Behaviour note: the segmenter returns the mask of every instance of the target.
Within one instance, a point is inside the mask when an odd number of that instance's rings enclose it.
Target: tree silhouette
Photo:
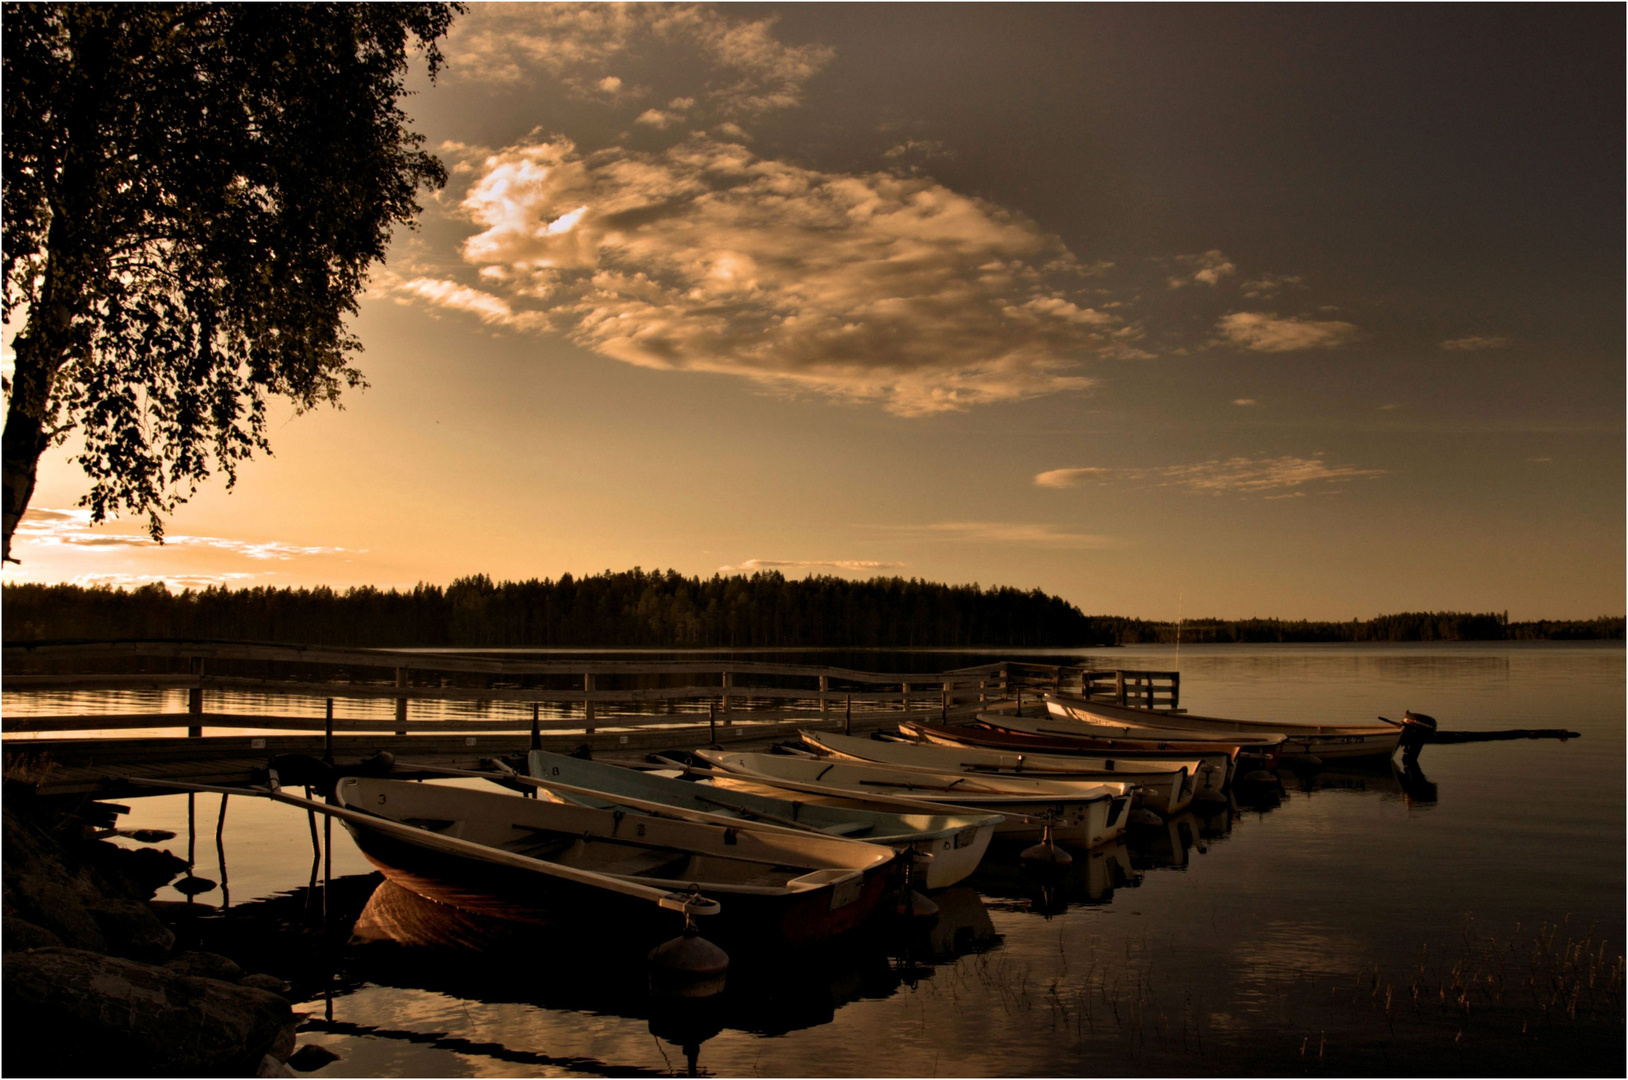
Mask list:
[[[97,522],[120,509],[146,514],[153,538],[162,539],[162,518],[217,469],[233,484],[237,463],[268,447],[265,420],[268,395],[285,395],[299,411],[339,400],[342,390],[364,385],[350,358],[361,346],[344,328],[371,263],[382,260],[393,225],[414,223],[419,186],[441,187],[446,175],[398,106],[412,46],[425,53],[432,78],[442,62],[436,42],[447,31],[457,5],[419,4],[4,4],[3,312],[6,323],[21,319],[3,438],[4,558],[32,494],[40,454],[74,433],[91,487],[82,501]]]

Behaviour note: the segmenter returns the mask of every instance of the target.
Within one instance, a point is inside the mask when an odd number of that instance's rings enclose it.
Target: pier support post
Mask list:
[[[910,702],[911,684],[905,681],[902,685],[901,707],[904,712],[908,713],[910,707]]]
[[[1126,694],[1125,674],[1123,670],[1116,670],[1115,673],[1117,703],[1121,706],[1127,705]]]
[[[188,689],[188,714],[195,716],[201,716],[203,709],[203,692],[201,685]],[[189,670],[192,675],[201,678],[204,670],[203,658],[195,656],[189,659]],[[187,737],[198,738],[202,736],[202,725],[188,726]]]
[[[406,728],[408,699],[404,696],[395,699],[395,717],[397,724],[396,736],[405,736],[407,732]],[[408,674],[407,669],[397,667],[395,671],[395,684],[398,689],[405,689],[408,685]]]
[[[725,726],[732,726],[732,720],[730,716],[731,708],[731,696],[729,691],[733,684],[733,673],[725,670],[721,677],[722,692],[721,697],[721,712],[723,713]]]
[[[585,700],[585,734],[592,736],[595,732],[596,710],[594,701],[590,698]],[[584,691],[590,693],[595,690],[595,676],[592,672],[584,674]]]
[[[333,751],[334,703],[333,698],[327,698],[325,706],[325,723],[324,764],[332,766],[334,762]]]
[[[1171,672],[1171,696],[1170,709],[1173,711],[1179,711],[1179,700],[1180,672]]]
[[[829,703],[825,696],[829,689],[829,678],[825,674],[818,677],[820,696],[819,710],[822,717],[828,715],[829,711]]]

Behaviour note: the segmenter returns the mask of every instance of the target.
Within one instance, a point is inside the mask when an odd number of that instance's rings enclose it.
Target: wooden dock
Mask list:
[[[637,759],[654,752],[717,746],[762,749],[803,729],[867,733],[913,719],[963,720],[996,705],[1010,706],[1054,690],[1136,706],[1173,708],[1179,699],[1177,674],[1007,662],[931,673],[878,673],[833,667],[724,660],[606,660],[206,642],[106,642],[5,647],[2,690],[10,698],[1,721],[7,796],[128,798],[155,793],[126,782],[133,778],[238,786],[253,782],[277,755],[302,754],[351,767],[386,751],[395,758],[397,775],[412,775],[416,766],[479,769],[484,759],[521,757],[532,746]],[[76,700],[132,692],[185,691],[186,711],[18,712],[16,696],[47,692],[72,692]],[[224,694],[251,695],[276,703],[274,709],[250,713],[207,708]],[[334,716],[334,702],[393,701],[393,716]],[[479,718],[449,714],[449,704],[480,710]]]

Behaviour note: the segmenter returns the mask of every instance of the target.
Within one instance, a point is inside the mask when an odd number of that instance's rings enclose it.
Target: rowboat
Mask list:
[[[1158,750],[1185,751],[1195,754],[1238,751],[1239,755],[1263,761],[1269,768],[1278,762],[1286,737],[1279,733],[1266,734],[1190,731],[1171,729],[1121,732],[1097,727],[1084,727],[1072,720],[1058,717],[1048,712],[1038,717],[1026,717],[1004,712],[981,712],[976,715],[979,726],[1011,735],[1023,735],[1041,738],[1062,738],[1109,744],[1116,752],[1137,753],[1140,746]]]
[[[1318,725],[1239,720],[1151,710],[1133,709],[1061,694],[1048,694],[1046,700],[1051,716],[1088,725],[1093,730],[1164,737],[1185,737],[1190,733],[1284,735],[1281,752],[1284,757],[1313,757],[1324,760],[1341,760],[1392,755],[1400,742],[1402,728],[1394,725]]]
[[[1080,763],[1111,753],[1117,767],[1123,768],[1126,760],[1151,761],[1168,765],[1198,760],[1196,798],[1224,802],[1224,790],[1231,780],[1239,748],[1212,744],[1173,744],[1150,741],[1100,739],[1035,735],[985,726],[957,726],[911,721],[899,724],[899,733],[912,741],[964,749],[977,749],[1021,756],[1024,771],[1069,771],[1046,766],[1051,757]]]
[[[631,903],[622,886],[676,893],[699,891],[722,908],[707,924],[708,935],[801,945],[857,928],[879,904],[895,854],[890,848],[839,838],[741,824],[729,827],[646,816],[468,788],[350,776],[337,783],[333,799],[339,807],[381,819],[377,828],[352,814],[341,819],[366,857],[392,881],[422,896],[469,911],[527,922],[642,914],[647,906]]]
[[[995,828],[997,835],[1020,840],[1041,840],[1049,824],[1055,840],[1093,846],[1123,834],[1134,787],[1125,783],[1099,783],[1030,777],[977,776],[961,773],[947,774],[838,760],[755,753],[700,750],[693,755],[714,768],[713,785],[729,789],[785,797],[787,791],[830,805],[868,807],[896,805],[898,799],[940,807],[951,812],[985,812],[1002,814],[1007,819]]]
[[[945,773],[972,773],[1010,776],[1033,774],[1076,780],[1124,782],[1140,787],[1141,806],[1166,816],[1180,811],[1192,802],[1200,763],[1198,759],[1168,762],[1122,758],[1089,758],[1007,753],[995,750],[882,741],[806,731],[798,733],[804,742],[822,755],[911,769],[923,769]]]
[[[619,798],[671,806],[729,826],[744,820],[760,827],[781,827],[879,844],[914,853],[916,881],[931,889],[947,887],[971,875],[981,860],[1002,816],[991,814],[915,813],[837,807],[720,789],[711,784],[664,777],[623,767],[533,749],[528,756],[529,772],[535,778],[575,788],[576,792],[552,789],[561,799],[600,808],[629,805]]]

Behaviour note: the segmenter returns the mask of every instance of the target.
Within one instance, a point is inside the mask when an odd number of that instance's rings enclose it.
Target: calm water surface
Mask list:
[[[321,1043],[341,1055],[319,1075],[667,1075],[691,1068],[718,1075],[966,1075],[1591,1073],[1621,1075],[1624,1060],[1625,684],[1621,643],[1367,646],[1204,646],[1134,648],[1078,654],[1095,666],[1181,670],[1183,705],[1195,712],[1282,721],[1367,722],[1411,709],[1437,716],[1444,729],[1569,728],[1581,739],[1427,746],[1413,777],[1391,768],[1283,775],[1283,791],[1261,804],[1184,818],[1078,861],[1066,881],[1043,886],[1020,873],[1012,856],[992,858],[967,886],[937,895],[943,915],[931,932],[883,932],[800,958],[735,956],[725,1000],[694,1016],[651,1005],[624,927],[577,927],[517,940],[490,926],[431,924],[422,903],[385,888],[337,827],[329,920],[357,936],[322,947],[307,825],[296,809],[232,800],[223,833],[230,917],[206,921],[209,941],[290,979],[308,996],[303,1042]],[[198,873],[217,879],[216,796],[196,798]],[[186,840],[185,797],[139,800],[130,824],[178,828]]]

